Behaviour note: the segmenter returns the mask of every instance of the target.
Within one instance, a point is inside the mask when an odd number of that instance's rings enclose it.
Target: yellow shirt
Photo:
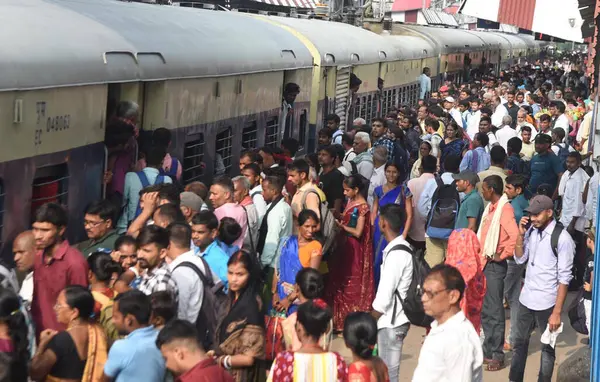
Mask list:
[[[523,154],[523,160],[530,161],[533,156],[535,153],[535,145],[532,141],[531,143],[527,144],[523,142],[522,145],[521,154]]]

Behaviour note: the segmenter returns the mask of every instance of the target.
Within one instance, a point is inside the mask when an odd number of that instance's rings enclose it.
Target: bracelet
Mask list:
[[[232,368],[231,360],[231,356],[226,356],[223,361],[223,367],[228,370]]]

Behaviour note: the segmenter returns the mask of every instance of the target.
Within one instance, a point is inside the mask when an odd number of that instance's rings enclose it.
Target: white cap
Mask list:
[[[455,101],[456,100],[452,97],[446,97],[445,100],[447,102],[454,103]]]

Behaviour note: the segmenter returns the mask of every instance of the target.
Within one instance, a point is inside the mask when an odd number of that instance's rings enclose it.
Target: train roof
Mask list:
[[[0,65],[2,72],[0,79],[0,90],[30,89],[99,83],[230,75],[308,67],[312,67],[313,57],[303,43],[292,34],[274,25],[237,13],[151,5],[110,0],[3,0],[0,4],[0,22],[4,27],[0,40]]]
[[[424,38],[410,35],[389,35],[384,37],[389,39],[393,45],[395,45],[402,55],[401,59],[417,59],[437,56],[436,46],[431,42]]]
[[[508,41],[512,48],[513,49],[526,49],[529,47],[528,46],[524,40],[522,39],[517,35],[510,34],[506,33],[496,32],[485,32],[500,36],[506,40]]]
[[[407,25],[403,24],[398,26],[403,30],[412,35],[423,36],[427,38],[435,44],[442,54],[462,52],[469,52],[485,50],[488,48],[481,39],[465,30],[448,28],[432,27],[416,25]]]
[[[486,45],[495,49],[503,49],[510,48],[510,44],[507,40],[496,34],[483,31],[468,30],[467,32],[478,37],[483,40]]]
[[[401,52],[384,37],[368,30],[344,23],[326,21],[314,19],[302,19],[271,16],[252,15],[257,18],[270,21],[291,28],[312,43],[318,51],[321,58],[321,66],[329,66],[367,64],[385,61],[398,60],[401,56]]]

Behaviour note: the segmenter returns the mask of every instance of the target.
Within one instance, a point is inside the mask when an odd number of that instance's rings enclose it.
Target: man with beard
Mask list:
[[[127,336],[115,342],[110,349],[107,360],[104,366],[103,381],[128,382],[164,381],[165,373],[165,362],[160,351],[155,345],[158,332],[150,323],[152,309],[150,297],[138,290],[132,290],[116,296],[113,308],[113,322],[120,335]]]

